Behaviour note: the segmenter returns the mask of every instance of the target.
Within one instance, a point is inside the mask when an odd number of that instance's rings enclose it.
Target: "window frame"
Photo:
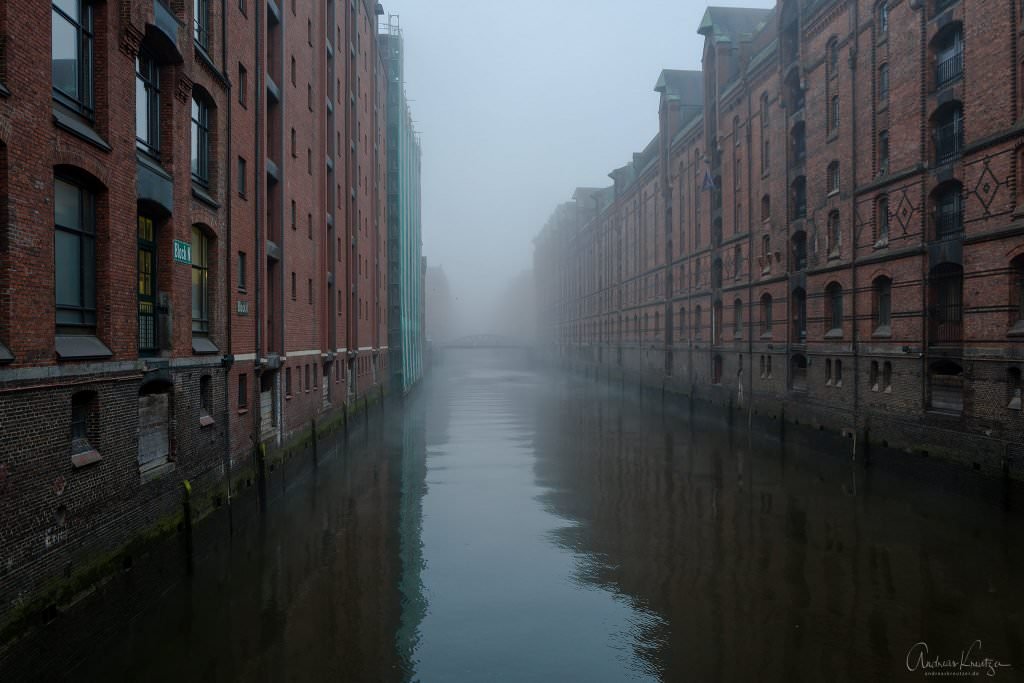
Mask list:
[[[192,320],[192,336],[208,336],[210,332],[210,313],[211,309],[209,283],[209,258],[211,238],[198,226],[192,226],[191,270],[192,278],[192,306],[191,310]],[[199,301],[201,305],[198,318],[196,307],[196,291],[197,283],[200,289]]]
[[[160,68],[154,57],[141,47],[136,57],[136,147],[153,158],[160,159]],[[139,99],[140,95],[144,97],[146,112],[146,122],[147,130],[145,139],[139,137]]]
[[[53,99],[77,112],[92,121],[95,115],[95,77],[94,56],[95,29],[93,5],[86,0],[71,0],[76,3],[79,10],[79,19],[74,19],[55,3],[51,3],[51,87]],[[53,73],[54,55],[54,47],[59,42],[52,37],[56,19],[60,19],[70,25],[75,35],[77,43],[75,71],[77,94],[71,94],[58,87]]]
[[[96,250],[97,232],[97,196],[80,182],[63,174],[54,174],[54,269],[55,273],[54,286],[55,319],[58,333],[67,328],[94,332],[97,324],[97,254]],[[59,269],[57,254],[58,244],[57,231],[75,236],[78,263],[79,281],[77,285],[78,305],[60,304],[59,295],[60,278],[56,276]],[[79,222],[77,226],[62,225],[58,222],[57,215],[56,187],[58,182],[74,188],[78,194],[78,218]],[[91,307],[90,307],[88,283],[91,279]],[[78,321],[68,320],[69,313],[77,317]],[[90,262],[86,255],[91,251],[92,257]],[[65,319],[61,319],[62,310],[65,314]],[[89,244],[91,248],[83,248]]]
[[[191,126],[192,157],[190,165],[192,181],[207,189],[210,184],[210,166],[209,162],[210,132],[210,106],[206,99],[197,93],[193,93],[192,99]]]
[[[204,52],[208,52],[210,48],[210,21],[209,0],[193,0],[193,38],[196,45]]]

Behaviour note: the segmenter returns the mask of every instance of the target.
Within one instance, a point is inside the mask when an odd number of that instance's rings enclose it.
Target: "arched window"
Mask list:
[[[956,344],[962,340],[963,307],[963,268],[959,265],[951,263],[943,263],[933,268],[929,275],[929,342],[934,345],[939,344]]]
[[[885,276],[880,276],[873,281],[873,304],[874,336],[891,336],[891,313],[892,283],[891,279]]]
[[[880,106],[884,106],[888,103],[889,91],[889,68],[888,64],[884,63],[878,68],[878,98]]]
[[[760,332],[762,337],[772,336],[772,312],[773,301],[771,295],[767,292],[762,295],[760,302],[761,313],[760,328]]]
[[[963,70],[963,28],[958,22],[947,26],[938,34],[932,42],[932,52],[934,57],[935,81],[936,89],[942,88],[961,77]]]
[[[722,286],[723,278],[723,264],[721,258],[716,257],[712,264],[712,287],[719,290]]]
[[[786,104],[790,114],[796,113],[804,108],[805,104],[805,96],[798,69],[794,68],[790,72],[785,81],[785,90],[787,94],[787,100]]]
[[[771,207],[770,196],[766,194],[762,196],[761,203],[761,219],[763,223],[770,220],[771,211]]]
[[[887,2],[884,1],[879,4],[877,9],[878,23],[878,29],[879,37],[883,37],[887,34],[889,27],[889,8]]]
[[[762,235],[761,242],[761,252],[758,261],[762,269],[762,273],[766,273],[770,271],[771,261],[771,254],[770,235]]]
[[[828,258],[838,258],[840,254],[841,240],[841,235],[840,218],[838,210],[832,210],[828,216],[828,229],[827,233],[828,247]]]
[[[837,38],[833,38],[829,40],[827,47],[827,53],[828,59],[827,64],[828,76],[830,79],[835,77],[838,73],[839,59],[839,50]]]
[[[827,286],[825,303],[826,313],[826,336],[835,337],[842,336],[843,316],[843,291],[841,285],[836,282],[832,282]]]
[[[934,190],[931,196],[933,211],[933,233],[935,239],[941,239],[959,237],[963,232],[963,219],[962,186],[958,181],[947,181]]]
[[[796,288],[793,292],[793,343],[805,343],[807,335],[807,324],[806,293],[803,288]]]
[[[952,101],[941,106],[931,118],[931,122],[935,153],[935,165],[941,165],[952,162],[960,158],[963,145],[963,123],[962,104],[958,101]]]
[[[840,100],[838,95],[833,95],[830,100],[829,115],[828,119],[829,123],[829,130],[832,134],[838,131],[840,119]]]
[[[828,194],[838,193],[840,189],[840,178],[839,163],[837,160],[833,160],[827,167],[827,188]]]
[[[760,103],[760,113],[761,125],[763,129],[767,129],[769,125],[769,97],[767,91],[761,94]]]
[[[741,338],[743,325],[743,301],[737,297],[734,301],[734,336],[737,338]]]
[[[878,148],[879,174],[884,175],[888,174],[889,170],[890,155],[889,134],[887,130],[881,130],[878,136]]]

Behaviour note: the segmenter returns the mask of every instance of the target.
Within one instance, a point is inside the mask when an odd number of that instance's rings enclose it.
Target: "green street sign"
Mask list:
[[[192,265],[191,243],[179,240],[174,240],[173,247],[174,260],[177,262]]]

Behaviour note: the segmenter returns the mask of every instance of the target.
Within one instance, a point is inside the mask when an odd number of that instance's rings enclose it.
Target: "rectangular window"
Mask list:
[[[237,401],[239,411],[247,408],[248,395],[247,386],[247,374],[243,373],[238,376],[238,392]]]
[[[297,228],[296,220],[297,210],[296,200],[291,200],[290,207],[290,214],[291,228],[295,231]]]
[[[308,303],[311,304],[313,303],[313,283],[312,279],[308,279]]]
[[[238,157],[237,166],[237,192],[240,197],[245,198],[247,191],[247,163],[245,159],[241,157]]]
[[[238,281],[237,286],[239,291],[246,292],[246,283],[247,279],[246,266],[246,253],[241,251],[238,254]]]
[[[239,63],[238,68],[238,102],[243,107],[247,107],[247,70],[243,64]],[[243,4],[245,0],[240,0]]]
[[[91,5],[83,0],[60,0],[52,4],[51,65],[53,95],[60,102],[89,117],[93,114],[93,11]]]
[[[96,323],[96,258],[95,253],[96,225],[95,198],[93,194],[67,180],[56,178],[54,185],[55,258],[56,309],[56,322],[58,326],[82,327],[93,328]]]
[[[307,217],[307,222],[308,238],[312,240],[313,234],[313,229],[312,214],[308,212]]]
[[[304,367],[304,375],[305,373],[304,381],[305,391],[309,392],[310,386],[310,365],[306,364]]]
[[[136,131],[137,147],[143,151],[158,158],[160,146],[159,131],[160,126],[159,115],[159,71],[157,65],[145,51],[140,49],[136,59]]]
[[[209,109],[207,103],[193,96],[192,103],[191,146],[191,167],[192,179],[205,187],[209,185]]]
[[[209,50],[209,45],[210,33],[209,29],[210,25],[208,0],[193,0],[194,16],[194,39],[197,45],[204,50]]]
[[[192,333],[204,335],[209,333],[208,250],[209,241],[206,235],[197,228],[193,226],[192,234]]]
[[[291,367],[287,367],[285,373],[286,397],[290,398],[292,395],[292,371]]]

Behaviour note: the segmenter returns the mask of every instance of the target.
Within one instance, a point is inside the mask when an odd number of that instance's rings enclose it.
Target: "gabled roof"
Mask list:
[[[772,13],[772,9],[737,8],[727,7],[708,7],[703,17],[697,32],[702,35],[713,38],[717,41],[722,40],[737,42],[742,39],[748,39],[763,27]]]
[[[657,92],[678,97],[683,105],[703,105],[703,88],[704,80],[702,71],[692,70],[676,70],[666,69],[661,71],[654,89]]]

